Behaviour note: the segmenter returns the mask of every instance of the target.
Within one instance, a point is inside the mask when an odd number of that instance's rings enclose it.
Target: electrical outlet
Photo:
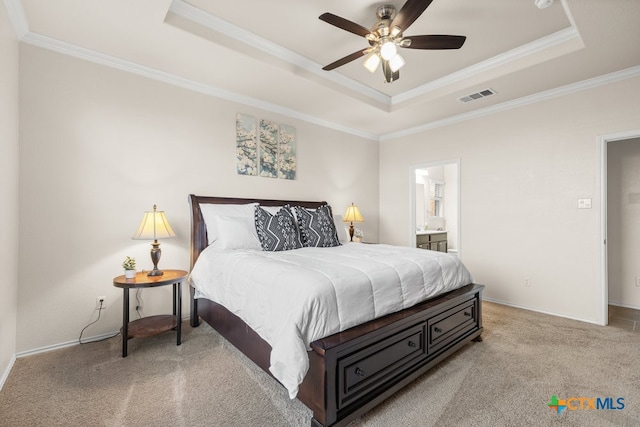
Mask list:
[[[530,277],[526,276],[524,279],[524,285],[525,287],[529,287],[531,286],[531,282]]]
[[[96,297],[96,304],[95,309],[98,310],[102,309],[103,310],[107,308],[107,305],[106,296],[100,296]]]
[[[639,287],[640,287],[640,276],[637,276],[636,279],[636,286]]]

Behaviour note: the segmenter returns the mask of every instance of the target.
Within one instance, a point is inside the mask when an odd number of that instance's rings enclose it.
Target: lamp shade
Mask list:
[[[352,205],[347,208],[346,212],[343,217],[343,222],[364,222],[364,220],[360,212],[358,207],[352,203]]]
[[[131,239],[148,240],[154,240],[172,237],[176,235],[175,234],[167,220],[164,211],[157,211],[156,205],[153,206],[153,211],[147,211],[145,212],[139,227]]]
[[[368,55],[364,62],[363,61],[363,66],[371,73],[375,72],[379,66],[381,61],[376,51],[371,51]]]

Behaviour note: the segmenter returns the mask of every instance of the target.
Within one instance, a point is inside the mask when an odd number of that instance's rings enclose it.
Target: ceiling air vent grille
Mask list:
[[[493,95],[496,93],[493,89],[489,88],[488,88],[481,91],[464,96],[458,99],[462,102],[465,103],[476,100],[481,99],[488,96]]]

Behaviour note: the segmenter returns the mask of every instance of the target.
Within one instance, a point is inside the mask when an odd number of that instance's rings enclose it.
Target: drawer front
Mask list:
[[[434,242],[446,241],[447,239],[447,233],[445,232],[441,233],[439,233],[431,234],[431,241]]]
[[[477,327],[478,323],[477,299],[473,299],[457,306],[427,320],[428,328],[428,338],[427,351],[431,353],[450,343],[453,338],[466,330],[471,330]]]
[[[420,235],[416,235],[416,241],[417,245],[426,244],[428,244],[430,240],[430,235],[428,234],[418,234]]]
[[[425,342],[426,331],[424,322],[397,335],[382,340],[362,350],[343,358],[338,361],[339,378],[338,379],[339,393],[338,408],[345,406],[354,399],[370,391],[383,384],[401,369],[411,366],[426,357]]]

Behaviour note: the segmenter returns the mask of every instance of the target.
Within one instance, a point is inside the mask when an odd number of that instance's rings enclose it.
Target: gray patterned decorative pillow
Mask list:
[[[255,210],[255,224],[257,233],[263,250],[268,251],[281,251],[301,248],[302,244],[294,217],[288,206],[283,207],[274,215],[257,206]]]
[[[299,206],[295,206],[298,223],[302,236],[302,242],[305,247],[332,247],[341,245],[338,238],[337,233],[329,205],[323,205],[314,211]]]

